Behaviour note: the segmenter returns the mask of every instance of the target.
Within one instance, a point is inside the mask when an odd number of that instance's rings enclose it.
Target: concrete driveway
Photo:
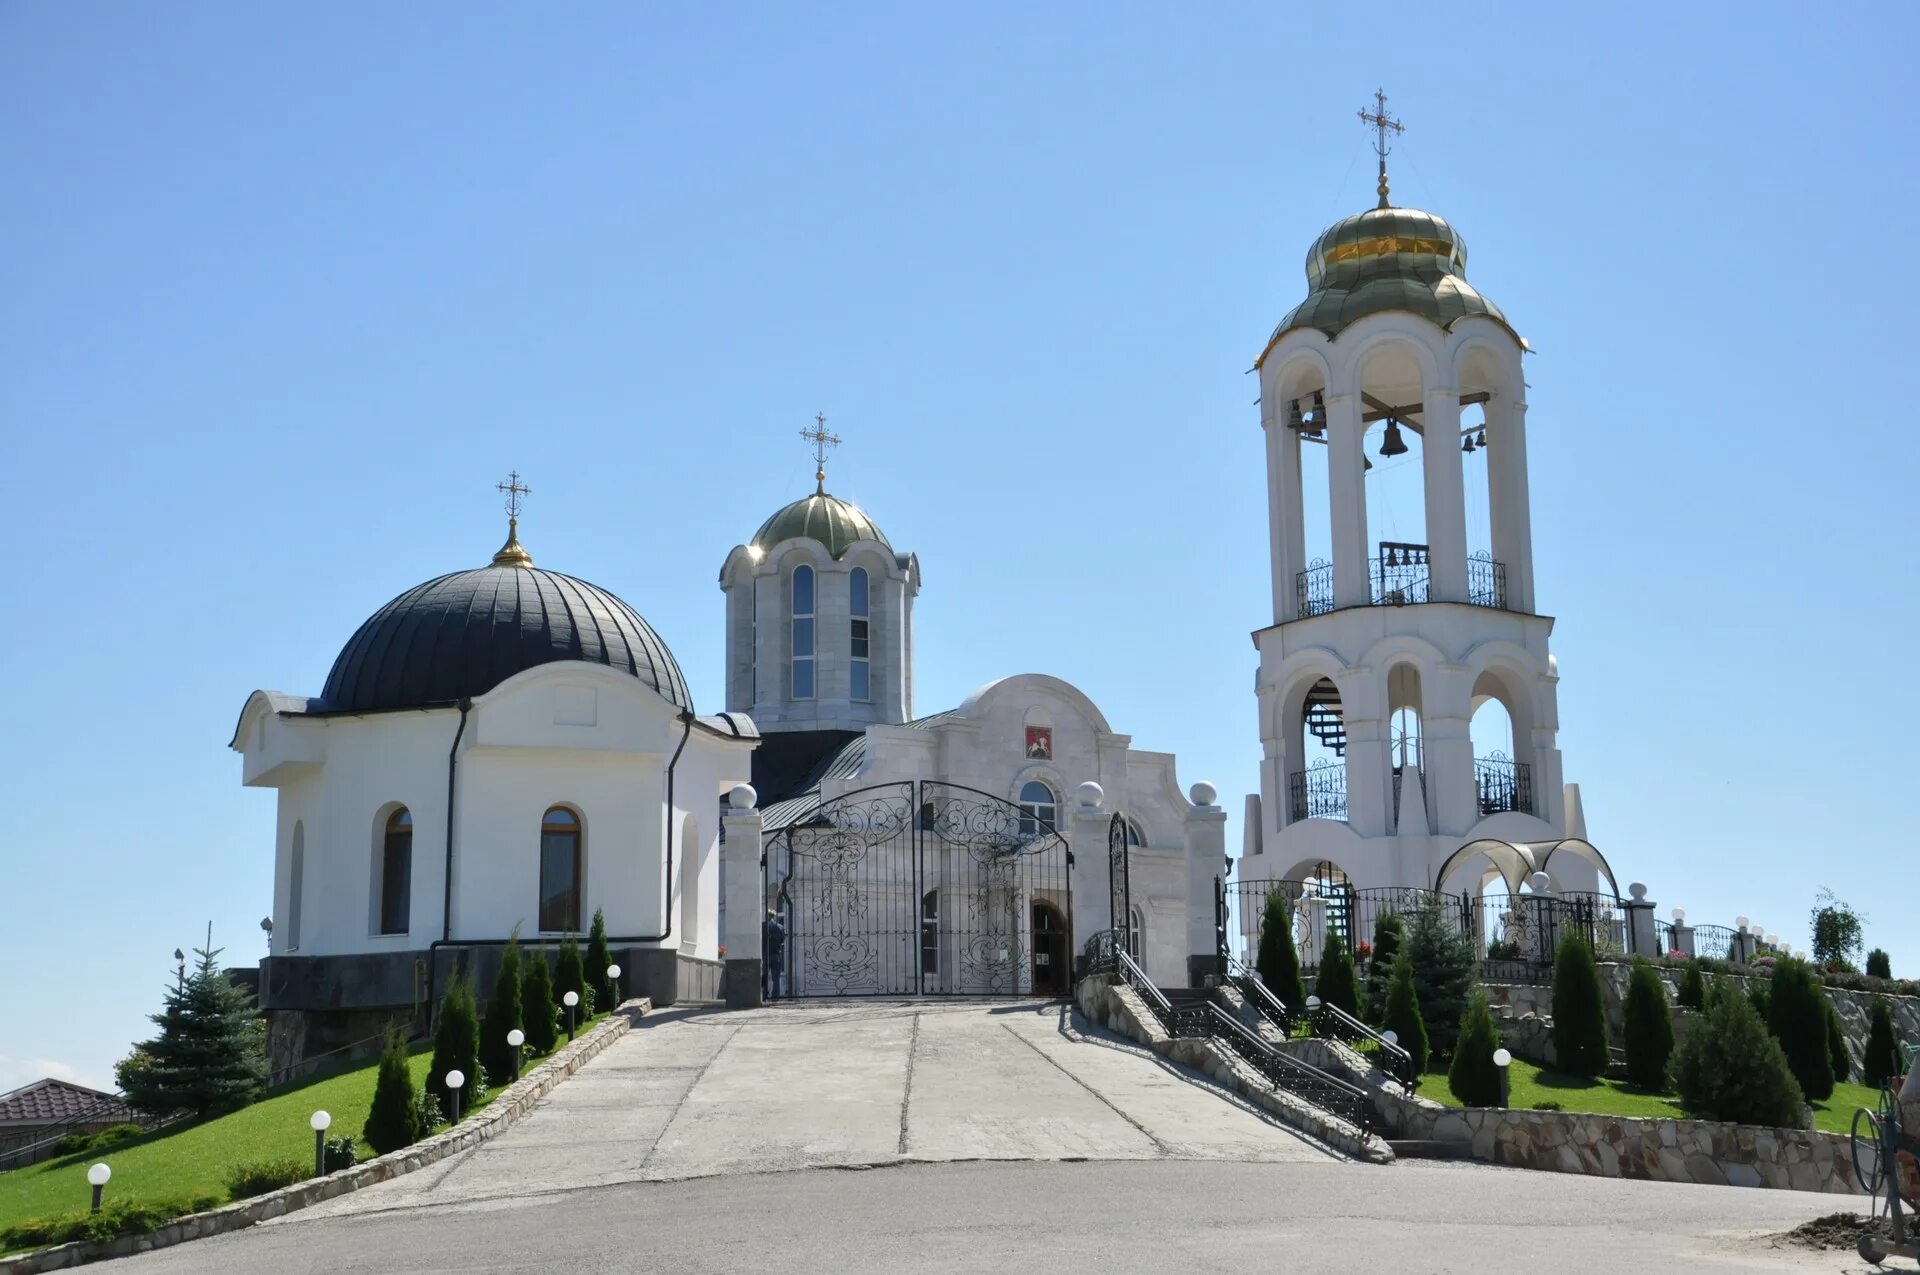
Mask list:
[[[1085,1022],[1065,1004],[846,1002],[791,1002],[754,1011],[670,1010],[649,1017],[554,1092],[524,1121],[495,1140],[415,1174],[322,1204],[298,1216],[312,1218],[584,1187],[792,1169],[974,1160],[1139,1160],[1328,1161],[1334,1155],[1198,1075]]]

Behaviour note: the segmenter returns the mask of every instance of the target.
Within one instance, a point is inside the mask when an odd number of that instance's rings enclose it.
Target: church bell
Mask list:
[[[1402,455],[1409,450],[1400,433],[1398,420],[1389,416],[1387,420],[1385,437],[1379,454],[1386,458]]]

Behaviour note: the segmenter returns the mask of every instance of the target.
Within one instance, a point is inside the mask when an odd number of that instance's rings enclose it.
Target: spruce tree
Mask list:
[[[390,1028],[379,1062],[373,1102],[361,1134],[377,1153],[384,1154],[400,1149],[418,1140],[426,1131],[419,1103],[419,1095],[411,1080],[406,1043],[399,1033]]]
[[[507,1040],[509,1032],[522,1027],[521,987],[521,961],[517,925],[503,951],[499,969],[495,977],[481,1031],[480,1058],[490,1085],[504,1085],[510,1081],[514,1070],[514,1050]]]
[[[1901,1073],[1901,1064],[1890,1007],[1885,998],[1875,997],[1869,1010],[1869,1025],[1863,1061],[1863,1080],[1870,1086],[1877,1088]]]
[[[468,1080],[462,1092],[461,1111],[469,1107],[468,1099],[479,1076],[480,1033],[477,1007],[470,977],[463,969],[454,976],[442,998],[434,1023],[434,1049],[426,1089],[440,1102],[442,1111],[452,1111],[446,1094],[445,1077],[450,1070],[460,1070]]]
[[[1430,1060],[1430,1046],[1415,987],[1410,952],[1403,948],[1396,956],[1382,1017],[1382,1030],[1395,1032],[1399,1046],[1410,1054],[1415,1080],[1426,1071]]]
[[[607,939],[606,926],[602,909],[596,909],[591,925],[585,972],[587,983],[594,993],[593,1003],[596,1008],[610,1010],[615,1006],[615,990],[606,973],[613,961]]]
[[[1447,921],[1436,903],[1428,902],[1416,911],[1407,935],[1407,948],[1420,1014],[1432,1053],[1444,1056],[1450,1053],[1467,1008],[1469,998],[1477,980],[1477,953],[1473,943],[1459,925]]]
[[[1627,1075],[1631,1083],[1653,1092],[1664,1092],[1667,1087],[1670,1060],[1675,1045],[1671,1010],[1667,1001],[1665,985],[1657,970],[1646,962],[1636,961],[1632,967],[1623,1009]]]
[[[1697,1010],[1705,1009],[1706,991],[1704,975],[1698,960],[1689,958],[1684,965],[1678,987],[1677,1002],[1682,1007]]]
[[[1493,1053],[1500,1048],[1500,1040],[1484,989],[1476,987],[1473,991],[1468,1010],[1455,1045],[1448,1073],[1449,1086],[1458,1100],[1466,1107],[1493,1107],[1500,1103],[1501,1070],[1494,1061]]]
[[[207,948],[195,949],[196,966],[165,993],[162,1012],[150,1018],[161,1030],[156,1038],[139,1044],[127,1064],[118,1069],[117,1078],[131,1106],[153,1117],[185,1111],[199,1118],[238,1109],[258,1099],[265,1090],[264,1034],[252,994],[231,982],[215,963],[222,949],[211,949],[210,927]]]
[[[1724,994],[1710,997],[1702,1021],[1694,1025],[1675,1053],[1674,1080],[1682,1105],[1693,1117],[1780,1127],[1797,1127],[1803,1097],[1778,1041],[1772,1037],[1747,996]]]
[[[579,1004],[574,1013],[574,1022],[583,1021],[591,1012],[591,991],[586,978],[580,950],[575,935],[565,934],[561,941],[556,967],[553,987],[556,1004],[563,1003],[566,991],[578,992]],[[560,1009],[561,1018],[565,1019],[565,1009]]]
[[[1557,1069],[1577,1076],[1598,1077],[1604,1074],[1610,1060],[1604,994],[1593,953],[1584,936],[1570,931],[1562,940],[1557,951],[1551,1001],[1554,1022],[1552,1030]]]
[[[1876,948],[1868,952],[1865,963],[1865,971],[1868,976],[1884,979],[1892,979],[1889,954],[1882,949]]]
[[[1388,911],[1378,919],[1373,939],[1373,951],[1369,961],[1366,978],[1365,998],[1368,1020],[1377,1023],[1381,1021],[1395,961],[1405,942],[1405,922],[1397,912]]]
[[[1847,1046],[1844,1029],[1836,1009],[1827,997],[1827,1043],[1833,1076],[1836,1084],[1845,1083],[1851,1072],[1851,1057]]]
[[[545,952],[537,947],[527,955],[525,972],[522,979],[522,1017],[528,1048],[537,1055],[552,1051],[558,1037],[558,1028],[552,975]]]
[[[1324,1004],[1334,1005],[1351,1015],[1358,1013],[1358,987],[1353,962],[1343,939],[1337,931],[1329,929],[1323,947],[1321,962],[1316,976],[1314,992]]]
[[[1270,991],[1284,1003],[1290,1014],[1304,1014],[1306,993],[1293,937],[1293,916],[1285,890],[1277,887],[1267,893],[1263,910],[1261,932],[1255,967]]]
[[[1769,1001],[1768,1028],[1777,1039],[1803,1094],[1811,1102],[1820,1102],[1831,1096],[1834,1082],[1832,1062],[1827,1042],[1827,1000],[1809,965],[1796,959],[1783,956],[1775,964]]]

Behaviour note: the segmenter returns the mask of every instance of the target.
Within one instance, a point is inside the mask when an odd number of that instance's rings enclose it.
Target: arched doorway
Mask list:
[[[1043,900],[1034,900],[1031,907],[1032,992],[1037,995],[1057,996],[1066,994],[1070,967],[1069,936],[1066,919],[1053,903]]]

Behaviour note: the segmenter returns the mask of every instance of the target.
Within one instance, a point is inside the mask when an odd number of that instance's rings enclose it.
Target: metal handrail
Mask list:
[[[1363,1132],[1370,1132],[1376,1119],[1371,1097],[1358,1086],[1275,1048],[1215,1003],[1207,1003],[1210,1021],[1225,1029],[1211,1032],[1278,1087],[1347,1121]]]
[[[1318,1005],[1318,1015],[1331,1017],[1336,1026],[1332,1031],[1323,1030],[1321,1024],[1315,1023],[1316,1034],[1334,1036],[1345,1041],[1363,1039],[1371,1041],[1381,1052],[1384,1057],[1390,1056],[1394,1065],[1390,1068],[1383,1066],[1382,1070],[1402,1084],[1410,1092],[1415,1082],[1411,1053],[1396,1042],[1387,1040],[1383,1034],[1338,1006],[1323,1000]]]
[[[1250,992],[1258,1003],[1257,1008],[1283,1032],[1290,1032],[1297,1015],[1268,986],[1258,972],[1230,953],[1228,959],[1230,972],[1236,966],[1239,971],[1238,978],[1243,991]]]

